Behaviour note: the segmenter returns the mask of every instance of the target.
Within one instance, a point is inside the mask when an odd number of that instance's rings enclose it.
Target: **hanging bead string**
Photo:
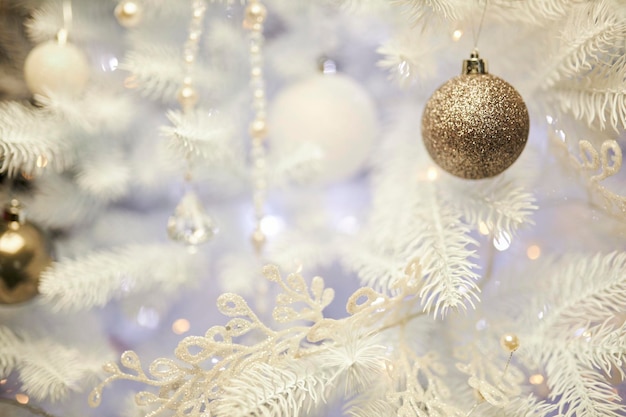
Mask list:
[[[198,94],[193,85],[193,74],[199,48],[199,42],[203,31],[204,23],[207,7],[206,0],[193,0],[192,5],[192,17],[188,29],[188,35],[183,48],[183,73],[182,84],[177,94],[177,99],[184,113],[188,113],[192,112],[198,102],[199,98]],[[185,181],[190,184],[192,177],[191,159],[189,151],[186,156],[186,166]]]
[[[199,47],[199,41],[202,34],[207,7],[205,0],[194,0],[192,3],[192,18],[188,30],[188,35],[183,48],[183,60],[184,64],[182,85],[178,92],[177,98],[184,112],[187,113],[193,110],[198,101],[198,95],[193,85],[193,76],[194,67]]]
[[[250,87],[252,98],[252,109],[254,116],[249,129],[249,133],[251,137],[251,149],[250,153],[254,211],[256,224],[251,239],[257,254],[261,254],[266,238],[261,229],[261,223],[265,215],[265,204],[267,188],[266,173],[266,161],[265,140],[267,136],[265,83],[263,69],[263,57],[262,53],[264,40],[263,31],[263,24],[267,15],[267,11],[264,5],[258,0],[250,0],[245,10],[244,25],[249,31],[250,82]]]
[[[71,28],[73,17],[71,0],[64,0],[62,5],[63,17],[63,26],[57,33],[56,37],[58,44],[63,45],[67,43],[68,36]]]

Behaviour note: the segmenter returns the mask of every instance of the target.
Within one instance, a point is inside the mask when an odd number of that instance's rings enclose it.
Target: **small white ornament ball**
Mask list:
[[[288,87],[280,93],[273,102],[269,110],[268,135],[272,148],[288,155],[290,150],[294,150],[305,144],[314,144],[321,150],[321,170],[315,182],[326,183],[343,180],[352,176],[362,169],[369,156],[379,130],[378,117],[374,101],[362,86],[347,76],[340,74],[319,74]]]
[[[60,44],[55,41],[49,41],[38,45],[28,54],[24,66],[24,74],[26,83],[31,93],[47,96],[51,93],[74,96],[79,95],[85,90],[89,77],[89,65],[86,57],[80,49],[69,43]]]

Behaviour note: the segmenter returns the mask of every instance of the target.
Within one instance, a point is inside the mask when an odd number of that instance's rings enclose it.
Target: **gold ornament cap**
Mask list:
[[[488,74],[488,65],[486,61],[479,57],[478,49],[474,49],[470,55],[470,59],[464,60],[463,63],[463,67],[461,75],[478,74]]]
[[[23,224],[24,222],[22,211],[21,203],[16,199],[12,199],[5,207],[3,213],[3,220],[8,223],[16,223]]]

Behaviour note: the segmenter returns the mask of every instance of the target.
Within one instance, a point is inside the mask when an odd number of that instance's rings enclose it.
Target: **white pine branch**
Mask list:
[[[49,399],[54,402],[66,397],[70,392],[82,392],[87,385],[84,380],[97,376],[101,371],[103,360],[107,359],[97,355],[90,358],[84,356],[79,350],[60,345],[48,340],[37,340],[21,346],[24,350],[21,357],[22,362],[18,365],[19,377],[22,383],[22,387],[29,395],[38,400]]]
[[[22,170],[31,174],[47,166],[59,171],[70,165],[74,158],[74,154],[69,145],[71,145],[64,135],[57,119],[50,113],[44,110],[31,108],[16,102],[5,102],[0,105],[0,172],[8,172],[13,174]]]
[[[184,113],[177,111],[170,111],[166,114],[172,125],[160,127],[162,134],[169,139],[169,148],[181,158],[193,156],[202,161],[203,165],[207,164],[215,166],[229,166],[236,165],[237,146],[234,141],[235,129],[228,116],[215,110],[203,109],[197,109],[191,112]]]
[[[426,19],[428,17],[436,17],[445,20],[458,21],[466,17],[474,3],[461,0],[392,0],[392,4],[402,7],[404,12],[408,15],[411,21],[416,22]]]
[[[425,151],[415,139],[413,125],[408,122],[413,116],[407,114],[407,119],[399,122],[389,134],[389,139],[378,155],[379,171],[374,179],[373,209],[368,224],[362,233],[357,236],[358,246],[347,250],[347,264],[358,272],[362,281],[368,285],[388,292],[397,280],[405,276],[404,268],[416,260],[421,265],[423,287],[420,294],[423,298],[424,310],[436,315],[444,314],[451,308],[466,308],[466,304],[474,305],[478,298],[478,288],[475,282],[479,277],[473,270],[477,267],[472,261],[475,252],[467,247],[478,244],[469,234],[470,228],[461,221],[462,214],[440,195],[433,182],[427,179],[425,172],[431,164],[425,155]],[[380,272],[386,265],[397,267],[393,270],[389,270],[378,276],[371,274]],[[361,254],[357,253],[362,247],[370,248]],[[447,187],[446,182],[441,182],[440,186]],[[406,111],[410,112],[413,108],[408,106]]]
[[[129,51],[126,55],[119,68],[128,71],[132,74],[131,82],[127,83],[127,87],[137,89],[142,95],[155,100],[171,101],[175,98],[181,86],[181,75],[183,71],[182,53],[179,48],[167,45],[157,45],[151,44]],[[202,89],[215,90],[224,84],[224,73],[208,67],[203,62],[198,62],[192,78],[197,81],[194,86],[198,90]]]
[[[177,92],[181,85],[180,75],[183,71],[183,65],[180,58],[181,52],[175,47],[163,45],[152,45],[151,47],[145,46],[139,50],[130,50],[126,55],[123,61],[120,65],[120,69],[128,71],[132,74],[132,82],[129,87],[138,89],[145,96],[152,99],[162,99],[169,100],[175,97]]]
[[[575,254],[566,255],[560,260],[545,268],[543,274],[553,285],[549,292],[536,301],[540,312],[547,303],[551,308],[537,329],[549,333],[555,329],[566,328],[575,330],[591,322],[602,323],[608,318],[620,312],[626,311],[626,253],[619,253],[615,252],[608,255],[583,256]]]
[[[104,206],[105,202],[79,188],[73,179],[65,175],[46,175],[37,179],[37,187],[36,194],[22,197],[26,208],[28,218],[43,227],[54,228],[60,228],[73,227],[95,217]]]
[[[22,341],[8,328],[4,326],[0,326],[0,377],[3,378],[8,376],[14,369],[19,359],[19,353],[21,350]]]
[[[104,305],[114,298],[120,298],[129,293],[135,293],[157,288],[162,291],[173,290],[190,278],[193,273],[194,264],[199,260],[192,255],[186,247],[169,244],[153,244],[151,245],[131,245],[104,252],[94,253],[75,260],[61,260],[42,273],[40,285],[40,291],[45,301],[52,304],[53,309],[60,311],[74,311]]]
[[[499,0],[489,1],[489,7],[493,9],[502,19],[507,20],[521,21],[529,24],[544,25],[546,22],[550,24],[561,19],[567,15],[573,5],[580,3],[585,0],[527,0],[521,1]]]
[[[74,1],[72,5],[72,21],[70,35],[70,41],[80,40],[85,43],[100,42],[104,39],[110,39],[112,33],[116,32],[118,24],[114,19],[106,20],[101,17],[112,12],[108,2],[84,2]],[[39,2],[40,6],[32,13],[32,19],[26,20],[26,28],[30,39],[36,42],[41,42],[54,39],[60,28],[64,27],[63,14],[63,2],[58,0]]]
[[[239,375],[230,379],[227,386],[222,387],[223,393],[216,408],[214,414],[218,417],[246,417],[250,416],[267,417],[299,416],[301,412],[309,412],[311,408],[325,401],[325,390],[328,377],[324,371],[324,367],[319,364],[308,364],[303,360],[288,367],[278,367],[263,363],[255,363],[245,370]]]
[[[557,84],[549,90],[551,94],[551,100],[559,104],[563,111],[572,113],[576,119],[585,120],[589,125],[598,124],[603,130],[607,125],[617,131],[626,129],[626,58],[622,57],[609,67],[598,67],[583,78]]]
[[[435,74],[436,68],[436,60],[433,55],[440,48],[433,46],[432,40],[423,35],[419,35],[407,29],[406,31],[387,41],[377,49],[377,53],[383,56],[376,65],[389,72],[389,79],[403,87],[406,87],[416,80],[430,78]]]
[[[552,414],[557,407],[557,405],[538,400],[533,394],[525,397],[519,396],[511,399],[504,408],[494,407],[485,407],[480,410],[480,415],[483,417],[500,417],[504,415],[506,416],[529,417],[544,417]]]
[[[289,183],[302,184],[310,183],[314,179],[320,174],[322,168],[323,154],[319,146],[311,143],[304,143],[287,151],[280,149],[275,149],[268,154],[268,159],[270,162],[268,165],[268,175],[270,183],[277,186],[285,186]]]
[[[118,146],[108,144],[107,148],[91,146],[91,152],[79,160],[76,167],[77,172],[76,177],[76,183],[83,190],[103,201],[113,201],[127,194],[130,185],[132,174],[131,169],[124,153]]]
[[[623,379],[626,373],[624,366],[624,353],[626,349],[626,322],[615,329],[612,319],[607,319],[604,323],[587,330],[574,340],[570,340],[567,346],[567,350],[571,352],[582,365],[590,369],[601,369],[606,375],[610,375],[614,371],[618,372]]]
[[[23,390],[30,396],[37,400],[46,400],[57,401],[65,397],[71,392],[81,392],[86,385],[84,380],[92,378],[100,373],[104,357],[94,352],[91,356],[83,354],[76,349],[67,347],[48,339],[35,339],[23,334],[18,335],[6,327],[0,327],[0,364],[4,369],[2,370],[5,375],[10,369],[18,372]]]
[[[398,407],[385,399],[380,397],[380,392],[366,392],[356,397],[346,404],[344,413],[352,417],[392,416],[397,415]]]
[[[418,206],[416,223],[419,223],[421,229],[416,235],[417,250],[413,254],[414,259],[419,259],[422,267],[424,286],[420,293],[423,298],[424,309],[436,316],[440,313],[444,316],[450,308],[459,309],[466,309],[468,303],[474,307],[474,302],[479,300],[478,294],[480,291],[475,282],[479,277],[473,270],[477,267],[470,259],[475,257],[474,252],[466,247],[478,244],[475,240],[469,236],[470,228],[461,222],[460,216],[435,197],[432,202],[423,203]]]
[[[344,387],[344,397],[350,397],[357,393],[365,391],[384,378],[384,369],[388,360],[387,353],[387,345],[381,333],[369,334],[362,329],[347,325],[334,341],[324,344],[325,350],[323,350],[319,357],[320,362],[332,372],[329,382],[340,389],[340,382]]]
[[[38,96],[38,101],[43,105],[66,125],[79,129],[87,135],[101,135],[105,132],[120,132],[126,130],[132,121],[136,112],[130,99],[116,88],[110,85],[93,85],[79,98],[66,95],[49,93],[47,97]]]
[[[558,413],[564,417],[584,416],[589,417],[596,417],[619,416],[625,411],[625,407],[620,403],[621,398],[603,376],[596,371],[582,366],[575,355],[569,353],[566,349],[552,354],[552,358],[546,365],[546,369],[548,385],[551,389],[550,399],[559,398]]]
[[[623,46],[623,41],[626,36],[626,18],[617,10],[617,6],[612,0],[600,0],[598,1],[579,5],[573,8],[561,32],[559,50],[558,55],[553,59],[546,72],[545,81],[545,86],[551,86],[561,79],[583,74],[591,70],[596,63],[609,59],[613,56],[618,56]]]
[[[537,208],[534,196],[528,192],[516,181],[500,176],[498,178],[469,183],[461,180],[450,179],[449,187],[443,188],[448,197],[449,201],[460,209],[466,222],[477,229],[482,222],[493,235],[505,234],[509,236],[514,236],[517,230],[524,225],[534,224],[530,216]]]

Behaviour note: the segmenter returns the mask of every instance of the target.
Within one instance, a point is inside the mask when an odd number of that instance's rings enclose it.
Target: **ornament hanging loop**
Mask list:
[[[482,29],[486,12],[488,4],[488,0],[485,0],[485,4],[483,8],[477,31],[476,29],[475,31],[473,26],[472,30],[474,43],[474,50],[477,51],[478,43]]]

